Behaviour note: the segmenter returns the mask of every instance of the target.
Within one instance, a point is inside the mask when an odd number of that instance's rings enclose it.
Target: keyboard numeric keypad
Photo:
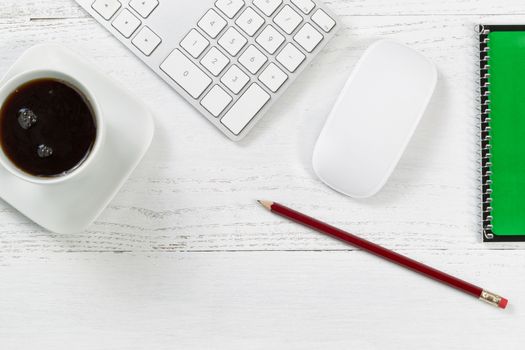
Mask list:
[[[304,19],[294,10],[287,4],[277,15],[274,19],[274,21],[283,31],[289,35],[292,34],[299,25]]]
[[[196,30],[192,29],[186,37],[182,41],[180,44],[192,57],[197,58],[201,55],[210,44],[208,40]]]
[[[291,0],[293,4],[297,6],[304,14],[308,15],[315,7],[315,3],[311,0]]]
[[[218,85],[215,85],[207,94],[201,101],[201,105],[209,111],[214,117],[218,117],[225,109],[230,103],[233,99],[225,90]]]
[[[248,7],[239,17],[236,21],[236,23],[247,35],[252,36],[261,28],[265,21],[262,17],[255,12],[252,8]]]
[[[274,13],[279,7],[283,2],[282,0],[253,0],[253,4],[267,16],[269,17],[273,15]]]
[[[257,73],[268,60],[268,58],[258,49],[254,45],[250,45],[246,51],[239,57],[239,61],[250,73],[255,74]]]
[[[224,75],[221,79],[222,83],[235,94],[239,94],[239,93],[246,85],[250,79],[244,72],[235,65],[232,65],[229,69]]]
[[[287,74],[280,69],[275,63],[270,63],[260,76],[259,78],[261,82],[273,92],[276,93],[286,81],[288,78]]]
[[[213,6],[198,20],[196,26],[179,42],[180,48],[171,53],[160,68],[164,71],[198,103],[210,120],[217,120],[230,135],[240,135],[258,114],[277,94],[281,93],[308,59],[309,53],[313,52],[325,38],[322,33],[331,31],[336,24],[331,22],[331,17],[311,0],[292,0],[286,2],[282,0],[216,0]]]
[[[195,99],[199,98],[212,82],[212,80],[196,65],[183,54],[180,50],[176,49],[171,53],[161,65],[160,68],[174,81],[191,96]]]
[[[217,0],[215,4],[215,6],[221,10],[221,12],[225,14],[228,18],[232,19],[235,17],[242,7],[244,7],[245,3],[243,0]]]
[[[212,47],[208,52],[203,58],[200,63],[212,74],[215,76],[219,76],[219,75],[230,62],[229,58],[220,51],[215,47]]]
[[[310,53],[316,48],[323,39],[323,35],[310,24],[306,23],[299,31],[294,37],[294,40],[305,50]]]
[[[198,14],[192,13],[190,5],[181,7],[179,1],[161,0],[93,0],[83,7],[108,28],[121,41],[131,48],[135,47],[134,53],[178,91],[231,139],[238,140],[263,109],[279,96],[318,50],[321,45],[334,35],[337,24],[334,16],[317,0],[214,0],[212,5]],[[183,16],[191,16],[195,22],[193,27],[187,28],[183,37],[174,37],[179,30],[172,17],[174,13]],[[202,0],[189,0],[197,2],[201,5]],[[175,47],[169,46],[175,41]]]
[[[273,55],[277,50],[285,41],[285,37],[278,32],[272,25],[268,25],[261,33],[257,38],[256,42],[262,46],[269,54]]]
[[[232,107],[231,109],[227,111],[223,118],[221,119],[221,123],[235,135],[239,135],[242,131],[265,105],[270,101],[271,97],[265,90],[260,87],[257,83],[253,83]]]
[[[288,43],[280,53],[276,56],[277,61],[283,65],[288,71],[292,73],[296,71],[297,69],[307,57],[297,48],[292,43]]]
[[[321,9],[319,9],[313,14],[312,19],[321,29],[327,33],[331,31],[336,24],[336,23],[326,12]]]
[[[201,19],[198,23],[199,27],[212,38],[215,39],[224,28],[226,27],[227,23],[214,9],[210,9]]]
[[[230,27],[219,40],[218,44],[232,56],[236,56],[242,48],[246,45],[247,39],[242,35],[234,27]]]

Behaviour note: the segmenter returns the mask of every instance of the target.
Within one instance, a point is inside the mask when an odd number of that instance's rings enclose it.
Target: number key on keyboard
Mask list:
[[[120,8],[121,7],[121,3],[117,0],[97,0],[93,2],[92,7],[96,12],[106,20],[110,20]]]
[[[215,4],[228,18],[233,19],[235,16],[245,4],[246,3],[242,0],[217,0]]]
[[[227,86],[234,94],[238,94],[246,85],[249,82],[250,78],[235,65],[232,65],[229,69],[224,75],[221,79],[221,82]]]
[[[130,7],[134,9],[138,14],[144,18],[147,18],[159,4],[159,0],[131,0],[129,3]]]
[[[236,56],[239,52],[247,43],[247,39],[243,36],[235,29],[231,26],[218,41],[219,45],[227,51],[231,56]]]
[[[189,33],[183,40],[180,44],[192,57],[197,58],[200,56],[209,45],[209,41],[196,30],[192,29]]]
[[[256,7],[260,9],[265,15],[269,17],[269,16],[274,15],[273,14],[283,2],[282,0],[254,0],[253,3]]]
[[[175,49],[160,66],[161,70],[165,72],[168,76],[180,86],[189,94],[196,99],[201,95],[212,82],[212,80],[200,69],[191,61],[182,54],[180,50]]]
[[[252,36],[259,30],[264,23],[264,19],[255,12],[252,8],[248,7],[241,15],[237,20],[236,23],[247,35]]]
[[[298,7],[303,13],[308,14],[314,9],[315,5],[315,4],[313,1],[309,0],[292,0],[292,3]]]
[[[267,104],[271,97],[259,86],[254,82],[241,97],[225,115],[221,120],[221,123],[225,126],[235,135],[239,135],[243,129],[244,129],[263,107]]]
[[[299,25],[303,20],[301,16],[294,10],[288,5],[283,7],[283,8],[274,19],[274,22],[286,33],[290,35]]]
[[[215,76],[218,76],[224,69],[228,65],[230,61],[226,56],[215,47],[212,47],[208,52],[203,58],[200,63],[209,71]]]
[[[322,34],[317,31],[310,23],[306,23],[296,35],[295,34],[294,40],[301,45],[304,49],[310,53],[314,50],[323,39]]]
[[[281,45],[285,41],[285,37],[280,34],[275,28],[270,25],[268,25],[261,33],[257,38],[256,41],[258,43],[270,54],[274,54]]]
[[[151,29],[145,26],[139,32],[132,41],[132,42],[144,55],[149,56],[152,54],[155,49],[159,46],[161,42],[161,38],[154,33]]]
[[[239,61],[250,73],[255,74],[259,71],[262,66],[267,62],[268,58],[259,50],[253,45],[250,45],[246,51],[239,57]]]
[[[218,35],[224,28],[228,24],[214,9],[210,9],[201,19],[198,23],[199,27],[212,38],[215,39]]]

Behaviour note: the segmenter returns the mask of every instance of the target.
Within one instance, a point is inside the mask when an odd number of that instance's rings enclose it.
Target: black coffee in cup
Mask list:
[[[86,98],[76,89],[66,83],[53,79],[37,79],[24,84],[19,87],[8,97],[0,108],[0,143],[3,151],[10,161],[21,170],[33,176],[46,177],[54,177],[66,175],[81,165],[88,156],[95,143],[97,133],[94,112]]]

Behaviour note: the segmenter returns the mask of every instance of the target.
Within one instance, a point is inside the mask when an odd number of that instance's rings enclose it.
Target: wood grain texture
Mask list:
[[[474,252],[412,251],[413,256],[462,276],[467,273],[475,281],[495,286],[508,286],[505,291],[513,304],[504,312],[465,295],[359,252],[277,252],[125,254],[58,254],[46,259],[24,259],[0,270],[1,280],[10,282],[0,284],[0,340],[3,349],[157,349],[421,349],[522,349],[523,332],[519,324],[523,321],[520,304],[524,302],[523,291],[507,282],[525,273],[522,253],[514,252],[502,255],[495,251]]]
[[[111,77],[127,86],[156,113],[157,134],[150,152],[104,213],[86,232],[63,236],[43,231],[0,200],[0,349],[143,349],[263,348],[303,348],[409,349],[413,348],[466,349],[519,349],[525,341],[525,333],[518,331],[525,318],[519,304],[525,304],[525,252],[523,244],[482,245],[479,232],[478,159],[475,75],[476,50],[474,28],[476,23],[525,23],[525,3],[520,0],[331,0],[326,2],[341,16],[344,28],[247,138],[238,145],[227,140],[86,14],[72,0],[3,0],[0,10],[0,75],[29,47],[42,42],[59,42],[80,52]],[[369,44],[382,37],[397,39],[419,50],[436,63],[441,77],[434,99],[404,157],[382,193],[372,199],[356,201],[334,193],[315,178],[310,165],[311,150],[325,118],[354,64]],[[510,298],[513,307],[504,313],[376,260],[360,252],[267,213],[255,203],[256,198],[276,200],[494,290]]]

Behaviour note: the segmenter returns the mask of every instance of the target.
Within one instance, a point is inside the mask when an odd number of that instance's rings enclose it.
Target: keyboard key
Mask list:
[[[97,0],[93,2],[92,7],[96,12],[106,20],[110,20],[120,8],[121,7],[121,3],[117,0]]]
[[[293,73],[301,64],[306,58],[304,54],[292,44],[288,43],[280,53],[276,56],[277,61],[281,63],[287,70]]]
[[[124,9],[115,19],[111,25],[116,28],[125,38],[130,38],[133,33],[138,29],[142,22],[128,10]]]
[[[209,71],[215,76],[218,76],[224,69],[228,65],[230,61],[226,56],[215,47],[212,47],[208,52],[203,58],[200,63]]]
[[[282,0],[254,0],[253,4],[262,11],[265,15],[269,17],[273,15],[273,14],[283,2]]]
[[[154,33],[151,29],[145,26],[139,32],[131,42],[143,53],[147,56],[150,56],[153,52],[161,43],[161,38]]]
[[[253,45],[250,45],[246,51],[239,57],[239,61],[251,74],[256,74],[267,61],[268,59],[264,54]]]
[[[314,14],[312,17],[312,20],[327,33],[331,31],[332,29],[336,24],[336,23],[326,12],[321,9],[318,9]]]
[[[204,108],[210,112],[213,116],[218,117],[225,109],[233,99],[226,91],[216,84],[202,100],[201,104]]]
[[[201,19],[198,23],[199,27],[212,38],[215,39],[222,30],[226,27],[227,23],[214,9],[210,9]]]
[[[236,21],[236,23],[247,35],[252,36],[261,28],[265,21],[262,17],[257,14],[252,8],[248,7],[239,17]]]
[[[246,3],[242,0],[218,0],[215,4],[227,17],[231,19],[235,17],[235,16],[245,4]]]
[[[239,52],[247,43],[247,39],[243,36],[235,29],[231,26],[218,41],[219,45],[227,51],[231,56],[236,56]]]
[[[183,40],[180,45],[194,58],[198,58],[210,44],[209,41],[196,30],[192,29],[189,33]]]
[[[129,3],[130,7],[134,9],[138,14],[144,18],[147,18],[159,4],[159,0],[131,0]]]
[[[315,4],[313,1],[309,0],[292,0],[292,3],[298,7],[304,14],[308,14],[314,9],[315,5]]]
[[[238,94],[246,85],[249,82],[250,78],[235,65],[232,65],[228,71],[224,75],[221,79],[221,82],[227,86],[234,94]]]
[[[290,34],[296,29],[303,20],[301,16],[287,4],[279,13],[274,19],[274,21],[285,33]]]
[[[288,80],[288,76],[274,63],[270,63],[268,66],[259,77],[260,81],[272,91],[272,92],[276,93],[283,84]]]
[[[233,134],[238,135],[250,122],[265,105],[270,99],[270,95],[267,93],[259,86],[254,82],[226,114],[220,122],[229,129]]]
[[[212,82],[212,79],[209,77],[190,60],[185,56],[184,56],[180,50],[175,49],[160,66],[161,70],[165,72],[168,76],[180,86],[196,100],[206,89]]]
[[[307,22],[295,36],[294,39],[300,46],[310,53],[312,52],[323,39],[322,34],[318,31],[310,24]]]
[[[268,25],[257,38],[256,41],[258,43],[270,54],[274,54],[277,50],[282,44],[285,40],[284,36],[281,35],[275,28],[270,25]]]

